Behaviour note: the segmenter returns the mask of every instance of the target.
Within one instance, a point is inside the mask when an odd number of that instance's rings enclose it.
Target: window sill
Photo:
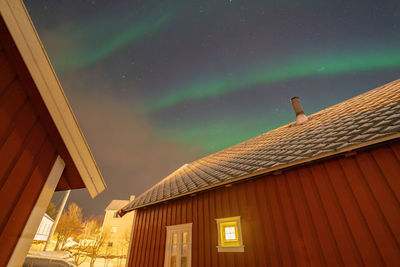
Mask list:
[[[217,245],[218,252],[244,252],[244,245],[240,246],[228,247],[218,246]]]

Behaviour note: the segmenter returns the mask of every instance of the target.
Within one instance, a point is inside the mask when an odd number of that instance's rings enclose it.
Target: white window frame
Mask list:
[[[165,254],[164,267],[170,267],[171,248],[172,244],[173,233],[176,232],[182,233],[186,231],[187,233],[188,231],[188,246],[187,267],[191,267],[192,244],[192,223],[186,223],[188,224],[184,224],[176,225],[166,226],[166,239]],[[178,243],[179,247],[178,252],[177,259],[181,259],[181,252],[182,248],[180,245],[182,244],[181,237],[183,235],[179,235]],[[180,265],[180,261],[181,260],[177,261],[177,267],[181,267]]]
[[[241,225],[240,216],[234,216],[236,217],[232,217],[222,218],[216,219],[217,228],[218,236],[218,247],[217,245],[218,252],[244,252],[243,238],[242,236]],[[238,239],[239,245],[237,246],[225,246],[222,244],[221,235],[221,223],[225,223],[227,222],[232,222],[236,223],[238,233]]]

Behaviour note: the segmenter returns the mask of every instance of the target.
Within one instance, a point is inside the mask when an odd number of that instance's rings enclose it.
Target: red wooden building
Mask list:
[[[130,266],[323,266],[400,266],[400,79],[307,117],[297,108],[297,121],[183,166],[151,188],[121,210],[121,215],[132,210],[137,212],[128,260]],[[293,99],[294,107],[299,108],[298,99]]]
[[[54,191],[81,188],[87,188],[92,198],[105,189],[105,184],[54,72],[22,1],[16,0],[0,0],[0,174],[0,266],[21,266],[45,211]]]

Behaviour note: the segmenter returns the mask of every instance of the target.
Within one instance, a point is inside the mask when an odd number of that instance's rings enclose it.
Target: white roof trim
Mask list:
[[[24,61],[49,112],[62,138],[83,181],[91,196],[94,197],[105,189],[106,185],[74,115],[62,88],[49,60],[41,42],[25,7],[21,0],[0,0],[0,8],[1,14]]]

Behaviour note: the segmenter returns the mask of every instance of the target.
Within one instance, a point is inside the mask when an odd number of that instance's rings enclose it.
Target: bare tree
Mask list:
[[[115,256],[118,256],[118,265],[116,266],[121,266],[122,264],[122,260],[127,258],[127,255],[130,242],[131,231],[129,230],[125,230],[120,236],[119,240],[118,241],[119,248],[118,253],[119,254]]]
[[[84,243],[81,243],[80,241],[79,245],[69,249],[68,250],[72,255],[74,259],[75,263],[75,265],[79,266],[81,264],[86,260],[88,256],[88,252],[87,252],[89,245]]]
[[[82,209],[75,203],[71,203],[68,207],[67,212],[64,212],[61,217],[56,229],[57,237],[57,241],[56,245],[55,250],[62,249],[67,241],[70,237],[74,238],[80,235],[82,231]]]
[[[106,237],[106,233],[102,231],[96,237],[96,238],[93,244],[88,249],[88,255],[91,259],[90,263],[90,267],[94,267],[94,264],[100,253],[100,250],[105,243]]]
[[[98,216],[86,219],[82,224],[81,228],[82,228],[81,234],[77,238],[79,244],[75,246],[68,249],[74,257],[75,263],[78,267],[81,264],[89,257],[91,258],[91,266],[93,266],[100,252],[102,245],[104,244],[105,236],[102,231],[101,226],[102,218]]]
[[[128,250],[130,242],[131,232],[131,230],[125,230],[125,231],[122,237],[121,241],[121,245],[122,251],[121,256],[124,257],[122,258],[127,257]]]
[[[85,249],[87,256],[91,258],[90,262],[90,266],[93,267],[95,262],[98,257],[107,237],[106,232],[101,228],[102,218],[99,217],[91,217],[85,221],[84,226],[84,233],[85,239],[81,239],[81,242],[85,242],[89,246]]]

